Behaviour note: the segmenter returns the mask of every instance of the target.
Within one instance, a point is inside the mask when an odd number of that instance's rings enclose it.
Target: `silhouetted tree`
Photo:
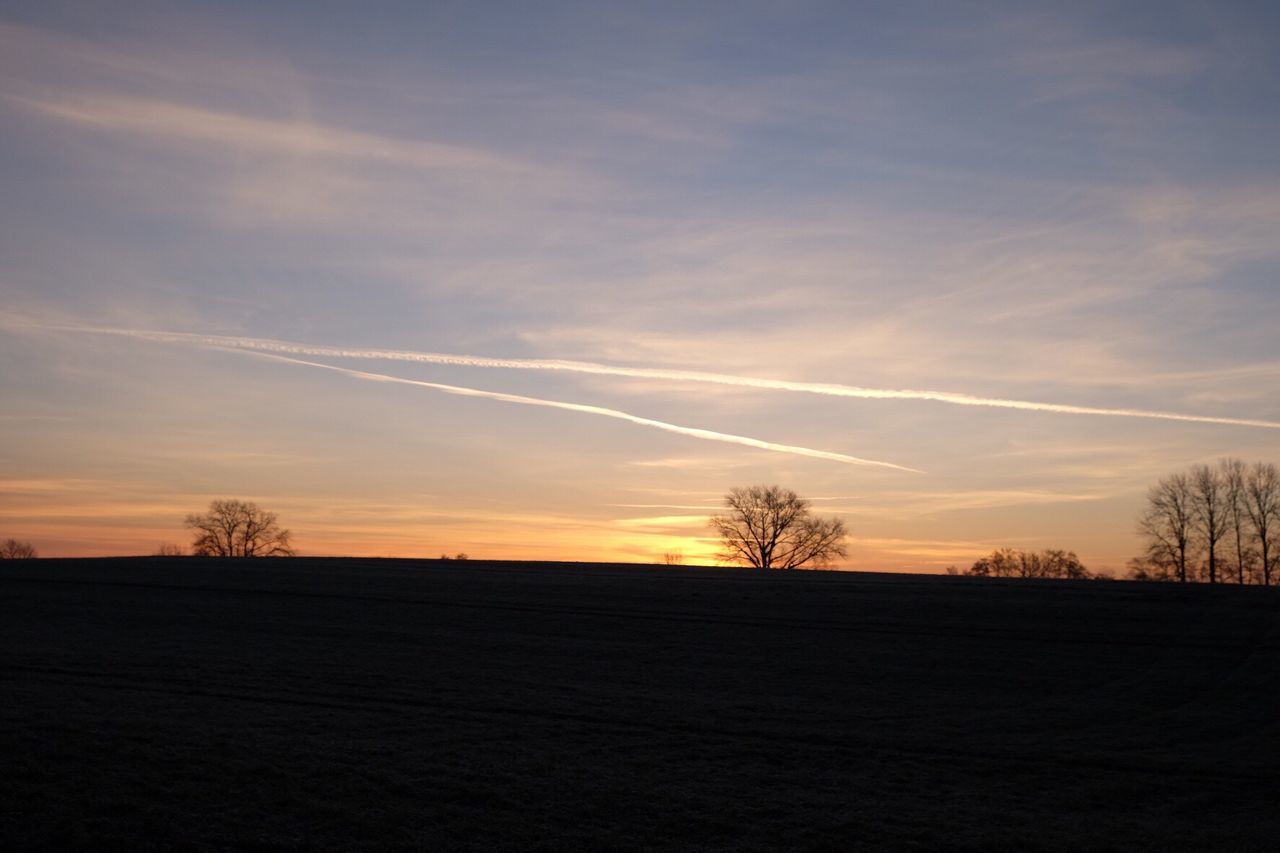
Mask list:
[[[197,532],[191,549],[195,556],[242,557],[290,556],[294,554],[289,542],[290,532],[279,527],[276,513],[261,510],[255,503],[236,500],[213,500],[207,514],[191,514],[186,517],[185,524]]]
[[[1070,579],[1088,579],[1099,576],[1092,575],[1089,571],[1080,561],[1075,552],[1051,549],[1041,552],[1041,562],[1044,567],[1046,577]]]
[[[1146,556],[1132,558],[1128,562],[1128,577],[1133,580],[1142,581],[1167,581],[1176,580],[1176,568],[1171,563],[1159,562],[1154,562]]]
[[[725,496],[724,503],[728,513],[710,518],[710,524],[722,540],[721,560],[767,569],[790,569],[830,565],[834,558],[846,556],[844,541],[847,534],[844,523],[836,518],[823,519],[812,515],[809,503],[794,492],[777,486],[758,485],[746,488],[734,488]]]
[[[1146,552],[1141,561],[1145,565],[1173,575],[1184,584],[1188,579],[1188,566],[1192,557],[1194,545],[1195,507],[1190,480],[1186,474],[1175,474],[1161,480],[1148,491],[1146,508],[1138,520],[1138,532],[1146,538]]]
[[[30,543],[17,540],[12,538],[9,538],[0,543],[0,559],[35,559],[38,555],[36,550]]]
[[[1276,540],[1280,533],[1280,472],[1274,464],[1257,463],[1248,471],[1245,481],[1245,506],[1257,547],[1263,584],[1270,585],[1273,572],[1280,560]]]
[[[1139,518],[1138,529],[1146,538],[1146,553],[1130,562],[1130,577],[1145,579],[1175,579],[1186,583],[1197,566],[1196,558],[1203,548],[1205,573],[1210,582],[1218,581],[1221,551],[1230,551],[1234,558],[1237,582],[1247,583],[1252,576],[1268,586],[1280,573],[1280,470],[1272,463],[1256,463],[1249,467],[1238,459],[1222,459],[1216,469],[1201,465],[1193,468],[1186,474],[1176,474],[1161,480],[1149,490],[1147,507]]]
[[[678,551],[670,551],[663,554],[663,563],[670,566],[675,565],[682,565],[684,562],[684,556],[682,552]]]
[[[1237,458],[1224,458],[1219,463],[1224,489],[1224,495],[1228,519],[1228,533],[1232,545],[1234,561],[1236,565],[1238,583],[1242,585],[1246,583],[1246,575],[1256,555],[1248,543],[1248,529],[1249,521],[1246,506],[1246,490],[1247,468],[1244,462]]]
[[[1015,577],[1019,575],[1019,560],[1015,549],[1005,548],[994,550],[990,555],[981,558],[974,563],[966,573],[971,576],[994,577]]]
[[[161,543],[158,547],[155,553],[156,556],[171,557],[185,555],[184,549],[179,545],[172,543]]]
[[[964,574],[971,576],[1076,579],[1089,579],[1091,575],[1074,552],[1052,549],[1039,552],[1030,552],[1007,548],[1001,548],[975,562]]]
[[[1195,533],[1204,549],[1209,583],[1216,583],[1218,579],[1218,553],[1221,542],[1228,533],[1229,513],[1224,479],[1220,471],[1207,465],[1199,465],[1192,468],[1189,480]]]

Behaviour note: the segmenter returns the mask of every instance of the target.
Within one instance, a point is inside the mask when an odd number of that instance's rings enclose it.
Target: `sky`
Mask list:
[[[41,3],[0,4],[0,536],[30,540],[44,556],[137,554],[191,541],[182,519],[220,497],[246,498],[278,513],[302,554],[634,561],[710,561],[716,550],[705,521],[730,487],[778,482],[851,530],[845,569],[936,572],[1002,547],[1074,549],[1089,568],[1117,572],[1141,550],[1134,519],[1159,476],[1226,456],[1280,462],[1280,8],[1270,3],[1194,2],[271,3]]]

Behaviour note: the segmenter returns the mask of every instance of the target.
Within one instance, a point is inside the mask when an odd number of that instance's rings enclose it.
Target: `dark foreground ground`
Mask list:
[[[1108,583],[1019,583],[943,577],[359,560],[273,560],[251,563],[155,559],[0,562],[0,848],[264,848],[544,850],[659,849],[1277,850],[1280,839],[1280,599],[1273,591]]]

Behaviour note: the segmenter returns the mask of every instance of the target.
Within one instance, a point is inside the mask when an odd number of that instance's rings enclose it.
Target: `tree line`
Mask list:
[[[1075,552],[1051,549],[1036,552],[1007,548],[1001,548],[976,561],[971,567],[962,573],[952,565],[946,573],[980,577],[1037,578],[1082,580],[1096,577],[1081,562]]]
[[[1149,488],[1145,507],[1136,526],[1145,541],[1145,553],[1129,561],[1130,578],[1145,580],[1272,585],[1280,579],[1280,471],[1275,464],[1258,462],[1250,465],[1236,458],[1223,458],[1215,465],[1196,465],[1186,471],[1167,476]]]

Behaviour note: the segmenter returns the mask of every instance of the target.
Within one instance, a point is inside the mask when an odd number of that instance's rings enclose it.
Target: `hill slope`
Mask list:
[[[1018,582],[939,577],[467,562],[295,559],[252,562],[152,559],[0,562],[1,752],[9,764],[1,779],[0,847],[127,846],[540,849],[1019,849],[1272,849],[1280,834],[1274,794],[1280,781],[1280,597],[1271,590],[1094,583]]]

